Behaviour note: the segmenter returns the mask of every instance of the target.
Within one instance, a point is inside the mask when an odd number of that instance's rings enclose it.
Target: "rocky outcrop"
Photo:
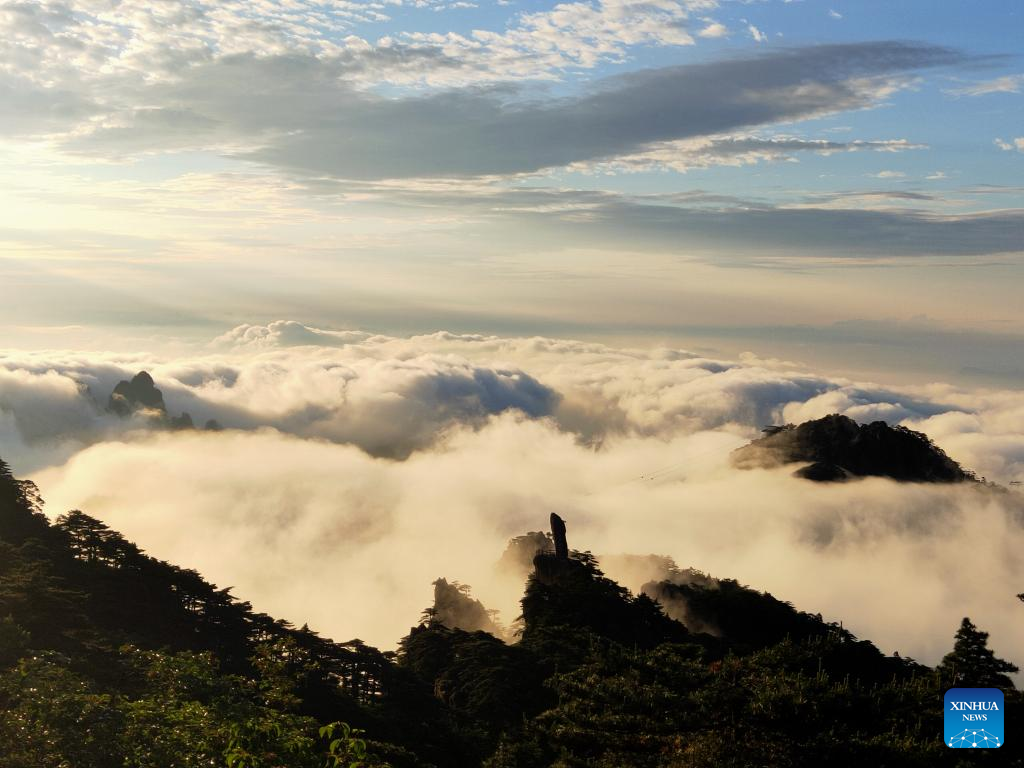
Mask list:
[[[566,534],[566,526],[564,520],[557,514],[551,512],[550,519],[551,531],[554,544],[555,554],[558,559],[568,559],[569,555]]]
[[[140,411],[150,411],[156,414],[166,415],[166,408],[161,390],[156,387],[153,379],[147,371],[141,371],[130,380],[121,380],[115,387],[109,398],[107,407],[109,411],[123,417],[128,417]]]
[[[796,470],[798,477],[821,482],[836,482],[854,477],[879,476],[907,482],[927,482],[944,483],[974,481],[974,476],[949,457],[924,434],[901,426],[891,426],[879,420],[862,426],[844,415],[833,414],[798,426],[788,425],[766,431],[766,435],[735,451],[732,456],[733,465],[741,469],[768,468],[797,463],[809,465]]]
[[[144,416],[150,427],[177,430],[191,430],[195,428],[191,415],[186,411],[177,416],[172,416],[168,413],[162,391],[157,387],[151,375],[145,371],[141,371],[130,380],[120,380],[108,399],[107,411],[123,418]],[[214,418],[205,422],[205,429],[216,432],[224,428]]]
[[[434,581],[434,602],[432,607],[425,612],[426,623],[439,623],[451,629],[458,629],[470,632],[483,631],[500,637],[504,633],[495,620],[495,611],[489,610],[479,601],[472,597],[468,586],[455,582],[449,582],[442,577]]]

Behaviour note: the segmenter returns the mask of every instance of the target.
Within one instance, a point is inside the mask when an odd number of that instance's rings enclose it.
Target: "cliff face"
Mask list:
[[[880,476],[908,482],[954,482],[973,481],[975,476],[965,471],[922,433],[878,421],[863,426],[843,415],[834,414],[798,425],[787,425],[735,451],[732,456],[733,465],[741,469],[768,468],[795,463],[808,464],[796,472],[798,476],[815,481],[838,481],[861,476]]]

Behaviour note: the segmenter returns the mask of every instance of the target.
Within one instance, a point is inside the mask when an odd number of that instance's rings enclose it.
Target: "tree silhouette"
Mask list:
[[[992,650],[987,647],[989,633],[980,630],[965,616],[956,634],[954,646],[952,651],[944,657],[938,668],[946,679],[961,687],[983,687],[1014,688],[1014,684],[1007,674],[1019,671],[1017,666],[1007,661],[997,658]]]

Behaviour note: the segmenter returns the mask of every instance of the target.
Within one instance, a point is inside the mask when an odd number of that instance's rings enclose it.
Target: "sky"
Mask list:
[[[317,326],[405,333],[437,331],[546,334],[651,345],[666,342],[728,354],[753,351],[895,382],[939,380],[1017,387],[1024,379],[1019,356],[1024,105],[1023,11],[1016,2],[612,0],[573,3],[408,1],[356,2],[68,1],[0,4],[0,347],[165,349],[217,335],[239,324],[291,319]]]
[[[195,569],[264,610],[344,640],[356,636],[390,649],[429,603],[434,578],[464,581],[510,624],[522,583],[493,570],[509,537],[544,527],[551,511],[568,520],[571,545],[603,555],[652,553],[769,591],[901,654],[937,663],[965,614],[983,628],[1003,657],[1024,646],[1017,593],[1024,589],[1024,477],[1024,53],[1024,11],[1016,1],[596,0],[561,4],[480,0],[0,1],[0,456],[39,485],[51,517],[75,507],[99,517],[156,556]],[[832,413],[920,429],[959,463],[1003,489],[901,484],[878,478],[825,487],[792,477],[792,468],[739,471],[728,456],[769,424],[803,421]],[[198,429],[174,430],[150,412],[121,417],[107,407],[114,386],[147,369],[175,418],[186,411]],[[636,574],[608,572],[636,590]]]

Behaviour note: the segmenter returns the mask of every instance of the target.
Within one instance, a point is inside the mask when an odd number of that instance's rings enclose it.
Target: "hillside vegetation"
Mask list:
[[[357,641],[335,642],[262,614],[192,570],[156,560],[94,518],[75,510],[48,522],[34,485],[15,479],[0,461],[0,768],[104,768],[390,766],[521,768],[558,767],[908,766],[1021,764],[1021,697],[1006,674],[1016,670],[987,649],[985,633],[964,620],[949,656],[936,670],[881,651],[837,625],[732,581],[677,569],[636,596],[605,576],[591,553],[554,548],[536,531],[514,542],[515,558],[532,555],[519,622],[505,631],[461,584],[437,581],[434,604],[393,652],[383,652]],[[942,693],[952,685],[999,685],[1006,690],[1008,746],[961,758],[942,744]],[[332,602],[331,586],[324,584],[321,599]]]

